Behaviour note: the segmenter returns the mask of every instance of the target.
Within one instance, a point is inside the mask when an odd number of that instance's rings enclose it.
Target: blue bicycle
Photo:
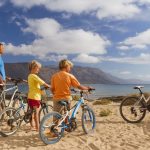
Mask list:
[[[90,89],[87,91],[79,91],[73,89],[74,92],[80,92],[80,97],[76,104],[70,109],[69,105],[67,101],[60,101],[59,104],[63,106],[62,108],[64,113],[62,114],[61,114],[57,112],[52,112],[45,115],[41,121],[40,125],[40,129],[39,132],[41,140],[46,144],[53,144],[57,142],[62,138],[64,131],[70,132],[75,130],[77,128],[76,115],[81,105],[82,109],[82,115],[81,119],[82,121],[82,125],[83,131],[87,134],[93,132],[93,131],[95,128],[96,122],[95,115],[93,111],[88,105],[84,104],[85,99],[83,96],[84,93],[90,93],[96,89]],[[71,111],[72,109],[72,113],[70,113]],[[60,111],[62,111],[61,109]]]

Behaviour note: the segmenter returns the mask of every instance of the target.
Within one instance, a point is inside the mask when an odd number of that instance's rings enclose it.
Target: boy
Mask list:
[[[59,72],[56,73],[52,76],[51,81],[51,90],[53,94],[53,107],[54,111],[61,113],[60,111],[62,107],[58,102],[63,100],[68,101],[69,105],[71,100],[72,99],[70,89],[72,86],[79,89],[84,90],[89,90],[90,88],[86,86],[82,86],[76,78],[71,74],[70,73],[72,66],[73,68],[73,63],[71,61],[64,59],[59,62]]]

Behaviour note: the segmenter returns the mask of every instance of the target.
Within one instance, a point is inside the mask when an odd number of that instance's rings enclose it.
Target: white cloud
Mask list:
[[[1,7],[5,4],[5,0],[1,0],[0,3],[0,7]]]
[[[123,71],[119,73],[122,75],[128,75],[132,73],[129,71]]]
[[[115,17],[117,19],[124,19],[131,18],[137,14],[140,13],[141,10],[133,3],[135,1],[131,0],[126,0],[128,1],[120,0],[112,0],[110,1],[100,1],[103,3],[100,3],[100,9],[98,9],[97,15],[98,19],[99,17],[100,19],[109,17],[110,18]]]
[[[62,16],[62,18],[66,19],[70,19],[72,15],[69,13],[63,13]]]
[[[45,18],[41,19],[26,19],[26,24],[27,22],[28,27],[24,28],[22,28],[22,31],[27,34],[28,32],[34,34],[37,38],[28,45],[27,44],[23,44],[16,46],[10,43],[6,45],[6,53],[10,53],[16,55],[21,55],[19,54],[26,55],[31,55],[36,56],[40,58],[45,57],[50,54],[53,53],[60,55],[69,54],[78,54],[82,53],[89,54],[103,54],[107,53],[106,46],[110,45],[110,41],[103,37],[95,33],[89,32],[90,31],[85,31],[82,29],[75,30],[63,29],[63,28],[56,20],[48,18]]]
[[[72,61],[76,62],[85,63],[96,63],[100,62],[100,59],[94,56],[92,56],[85,54],[81,53],[83,54],[79,54],[77,57],[72,60]]]
[[[123,47],[130,49],[128,48],[132,49],[130,48],[135,48],[142,49],[147,48],[148,45],[150,45],[150,39],[149,41],[150,37],[150,29],[148,29],[145,31],[137,34],[137,35],[133,37],[129,37],[119,44],[121,45],[120,48],[120,50],[122,46]]]
[[[130,47],[126,46],[122,45],[124,46],[118,46],[117,48],[121,50],[125,50],[124,51],[129,50],[129,48]]]
[[[44,6],[47,10],[60,12],[64,12],[77,14],[86,13],[92,13],[92,15],[94,11],[95,15],[100,19],[105,18],[107,18],[124,19],[131,18],[136,15],[140,13],[140,8],[135,4],[135,0],[113,0],[109,1],[97,0],[57,0],[36,0],[28,1],[28,2],[25,0],[11,0],[11,1],[15,6],[22,7],[29,9],[33,7],[34,6],[40,6],[40,5]]]
[[[145,53],[141,53],[139,56],[135,57],[122,57],[116,58],[118,57],[114,58],[116,57],[112,58],[114,57],[110,57],[100,58],[104,61],[107,61],[120,63],[131,64],[150,64],[150,54]]]
[[[46,56],[41,56],[41,54],[38,58],[44,61],[52,61],[57,62],[63,59],[67,59],[68,58],[67,55],[52,55],[50,54]]]

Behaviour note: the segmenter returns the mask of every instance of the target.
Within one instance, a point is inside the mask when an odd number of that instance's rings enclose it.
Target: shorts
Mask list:
[[[57,101],[53,100],[53,110],[60,113],[61,114],[62,114],[64,109],[63,110],[64,106],[60,105],[59,102],[60,101]],[[68,101],[69,103],[70,105],[70,101]]]
[[[39,108],[41,104],[40,100],[28,99],[28,104],[32,110],[34,106],[35,108],[35,105],[38,109]]]

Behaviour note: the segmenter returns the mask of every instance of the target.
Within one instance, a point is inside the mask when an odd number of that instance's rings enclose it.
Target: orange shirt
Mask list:
[[[80,84],[76,78],[71,74],[64,71],[59,71],[59,72],[54,74],[51,79],[51,86],[53,93],[54,94],[53,99],[57,101],[62,100],[70,100],[71,98],[71,94],[70,90],[71,86],[75,87],[76,89]]]

